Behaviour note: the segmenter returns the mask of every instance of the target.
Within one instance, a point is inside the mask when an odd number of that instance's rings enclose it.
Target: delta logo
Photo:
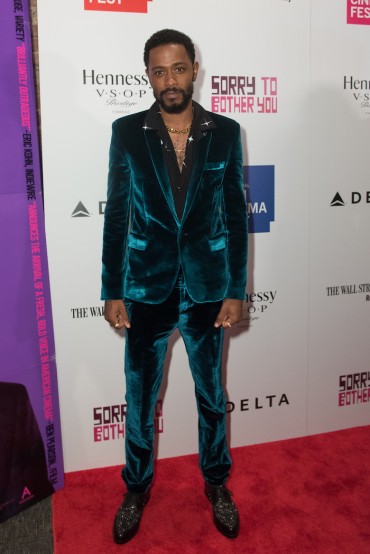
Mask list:
[[[153,0],[84,0],[84,10],[101,11],[123,12],[140,13],[148,13],[148,3]]]
[[[92,216],[91,215],[84,205],[80,200],[77,205],[73,211],[71,215],[72,218],[88,217]]]
[[[347,24],[364,25],[370,25],[370,0],[347,0]]]
[[[349,204],[356,205],[363,203],[370,204],[370,191],[365,191],[361,192],[355,191],[351,191],[350,201],[345,201],[342,196],[339,192],[336,193],[332,200],[330,204],[331,207],[343,207]]]

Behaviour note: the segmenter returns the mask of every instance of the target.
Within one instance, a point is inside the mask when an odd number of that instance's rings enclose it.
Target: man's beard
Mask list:
[[[174,87],[165,89],[166,90],[162,91],[157,95],[155,95],[156,99],[163,110],[167,113],[172,114],[176,114],[181,113],[185,110],[192,98],[194,88],[192,82],[186,90],[182,89],[178,89]],[[174,92],[181,93],[183,97],[182,101],[180,103],[176,103],[164,104],[163,95],[169,92]]]

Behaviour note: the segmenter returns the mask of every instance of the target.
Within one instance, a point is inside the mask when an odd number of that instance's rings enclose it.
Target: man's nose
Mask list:
[[[166,75],[166,79],[165,82],[166,86],[174,86],[177,84],[177,80],[175,75],[173,72],[169,71]]]

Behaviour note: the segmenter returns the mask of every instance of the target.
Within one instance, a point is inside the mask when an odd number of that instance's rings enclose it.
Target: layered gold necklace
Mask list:
[[[167,124],[163,121],[166,128],[168,132],[173,134],[184,135],[188,133],[189,133],[190,130],[192,125],[192,122],[185,128],[181,130],[178,130],[172,127],[165,125]],[[194,107],[192,110],[192,118],[194,115]]]
[[[165,123],[165,126],[168,132],[181,135],[187,134],[190,131],[191,127],[191,123],[189,126],[182,130],[177,130],[173,128],[168,126]]]

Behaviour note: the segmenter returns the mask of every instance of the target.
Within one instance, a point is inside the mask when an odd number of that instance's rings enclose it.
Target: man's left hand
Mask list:
[[[217,328],[221,326],[224,328],[230,328],[241,320],[242,314],[243,301],[238,299],[225,299],[222,304],[221,309],[214,324],[215,327]]]

